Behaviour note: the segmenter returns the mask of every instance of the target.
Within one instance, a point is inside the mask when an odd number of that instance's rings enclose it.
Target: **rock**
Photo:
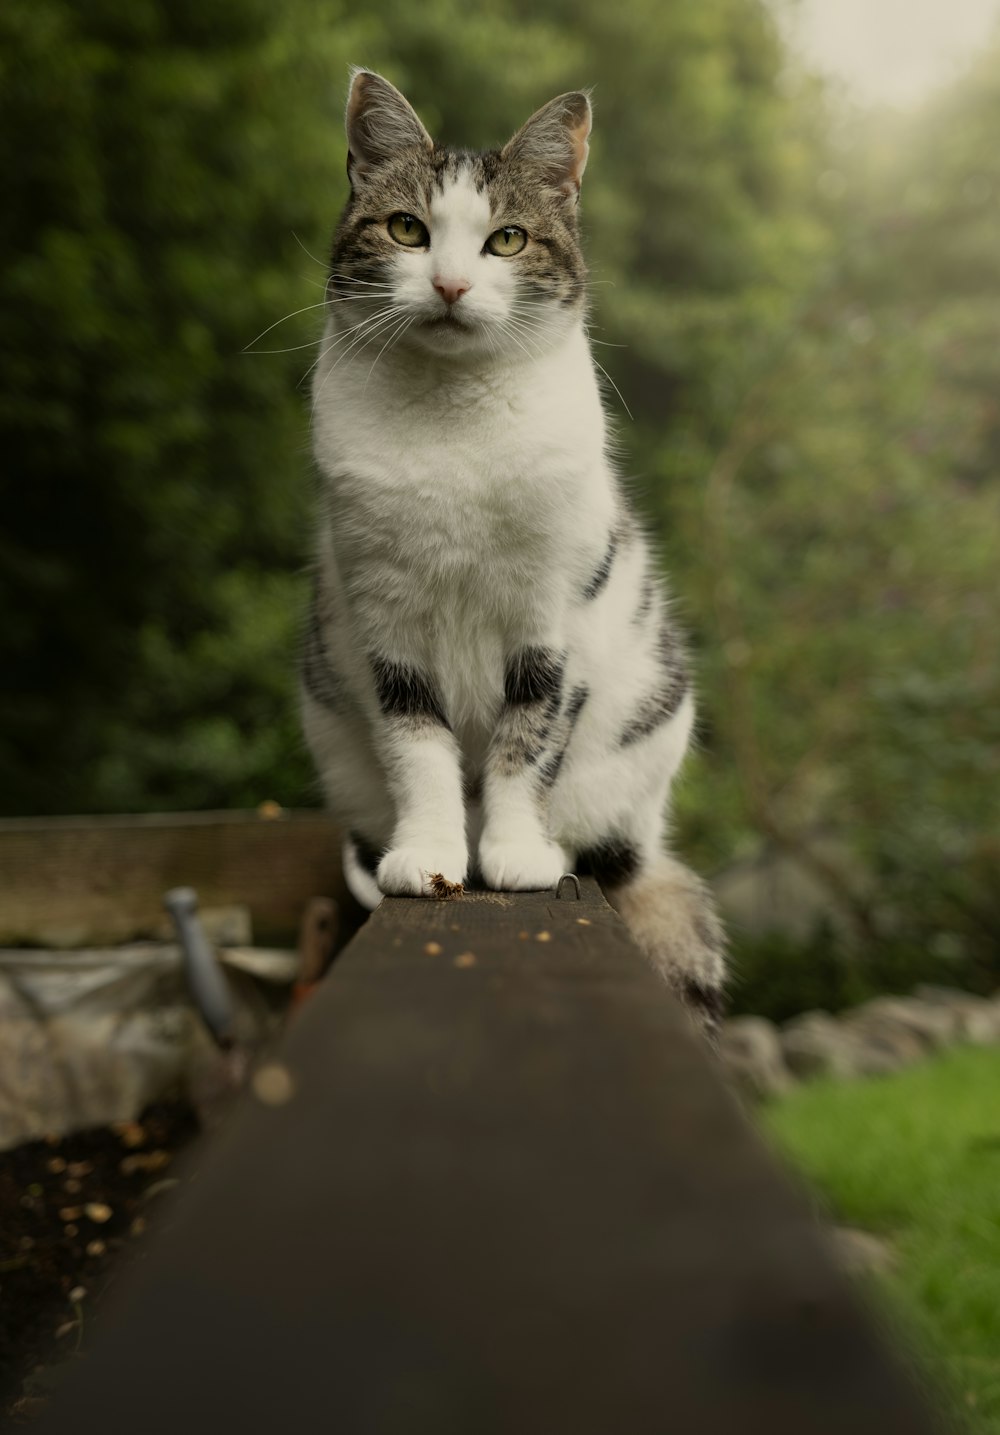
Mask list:
[[[786,1024],[781,1033],[781,1047],[785,1062],[793,1074],[801,1077],[828,1076],[847,1078],[860,1074],[857,1057],[857,1043],[844,1026],[825,1011],[811,1011],[794,1018]]]
[[[1000,1041],[1000,1003],[996,998],[990,999],[959,989],[926,984],[917,987],[913,995],[929,1005],[946,1007],[954,1013],[957,1021],[960,1039],[975,1044],[990,1044]]]
[[[888,1075],[924,1058],[929,1050],[926,1043],[913,1029],[887,1017],[870,1013],[864,1016],[862,1008],[858,1015],[848,1018],[844,1024],[846,1032],[855,1045],[856,1071],[858,1075],[869,1076]]]
[[[887,1241],[863,1230],[845,1227],[835,1227],[829,1233],[833,1242],[836,1260],[841,1269],[851,1276],[866,1274],[872,1272],[880,1274],[891,1270],[895,1264],[895,1253]]]
[[[851,1014],[851,1023],[866,1023],[891,1024],[902,1027],[913,1033],[926,1048],[937,1049],[953,1042],[960,1037],[960,1021],[953,1008],[943,1004],[932,1004],[913,996],[884,996],[864,1003]]]
[[[764,1018],[753,1016],[740,1016],[724,1022],[719,1037],[719,1054],[724,1067],[740,1093],[756,1099],[779,1095],[787,1091],[795,1082],[783,1059],[780,1036],[774,1024]]]

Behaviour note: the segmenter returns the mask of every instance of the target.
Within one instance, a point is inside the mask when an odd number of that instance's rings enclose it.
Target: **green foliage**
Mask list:
[[[5,679],[0,765],[4,809],[46,811],[148,804],[168,795],[169,746],[182,723],[204,724],[209,713],[189,656],[206,634],[233,626],[232,579],[249,595],[255,581],[299,565],[307,549],[306,423],[295,391],[296,363],[248,356],[242,350],[273,318],[318,297],[301,298],[303,257],[294,233],[311,233],[318,195],[334,189],[326,131],[335,124],[328,75],[342,72],[353,46],[342,28],[315,36],[309,6],[236,3],[193,6],[149,0],[79,7],[62,0],[11,0],[0,16],[0,155],[8,180],[0,234],[6,343],[0,361],[0,413],[10,522],[0,531],[0,583]],[[246,728],[274,683],[262,672],[250,707],[242,655],[217,650],[215,716]],[[166,670],[154,657],[165,644],[189,655],[177,690],[154,688]],[[243,797],[261,762],[253,756],[228,800]],[[173,800],[199,800],[195,786],[182,780]],[[221,777],[202,799],[228,796]],[[288,682],[267,720],[288,706]],[[237,626],[256,620],[256,607],[247,606]],[[123,777],[126,747],[135,763]]]
[[[747,951],[742,990],[782,1006],[824,992],[833,1004],[870,980],[944,961],[980,985],[997,976],[998,701],[994,627],[1000,448],[1000,277],[997,53],[908,123],[839,113],[792,63],[763,0],[505,1],[479,12],[451,0],[381,0],[354,12],[342,1],[8,0],[0,13],[0,156],[6,179],[0,222],[0,289],[7,341],[0,356],[0,422],[6,519],[0,531],[0,811],[40,812],[314,801],[316,794],[294,716],[295,645],[311,539],[307,415],[302,386],[321,321],[322,252],[345,192],[341,107],[350,61],[382,68],[410,95],[433,133],[472,146],[498,143],[553,92],[591,83],[597,117],[582,209],[592,272],[595,353],[634,414],[608,386],[625,472],[655,531],[699,652],[702,748],[677,801],[678,842],[707,871],[767,845],[796,856],[828,889],[833,938],[819,933],[808,963],[782,959],[780,991],[760,987],[763,945]],[[849,860],[817,868],[815,833],[836,838]]]
[[[891,1240],[898,1266],[877,1289],[901,1343],[915,1352],[916,1367],[931,1374],[961,1413],[961,1427],[976,1435],[997,1435],[1000,1429],[1000,1132],[997,1119],[997,1092],[1000,1087],[1000,1051],[965,1047],[892,1077],[876,1081],[809,1084],[764,1112],[766,1128],[778,1146],[818,1188],[824,1204],[839,1222],[877,1233]]]

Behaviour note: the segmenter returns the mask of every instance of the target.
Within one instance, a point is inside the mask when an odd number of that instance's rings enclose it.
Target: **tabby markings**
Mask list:
[[[565,710],[560,720],[562,742],[557,751],[552,754],[540,770],[540,778],[544,788],[553,786],[562,767],[576,723],[589,695],[589,690],[584,684],[573,689]]]
[[[334,713],[343,707],[344,692],[342,682],[330,663],[320,625],[317,599],[314,595],[310,608],[306,633],[301,656],[300,669],[303,685],[314,700]]]
[[[619,738],[619,746],[628,746],[649,735],[676,713],[687,691],[688,683],[685,654],[679,638],[669,625],[661,629],[657,642],[657,658],[660,669],[660,678],[654,691],[645,698]]]
[[[564,658],[553,650],[537,646],[521,649],[510,661],[505,674],[504,705],[493,746],[493,759],[497,770],[506,776],[512,776],[524,767],[537,763],[541,756],[561,700],[564,665]]]
[[[656,585],[651,575],[647,574],[643,581],[639,604],[634,615],[635,624],[641,624],[651,611],[655,595]]]
[[[587,601],[595,599],[608,583],[619,541],[618,532],[611,532],[607,549],[603,558],[583,591],[583,598]]]

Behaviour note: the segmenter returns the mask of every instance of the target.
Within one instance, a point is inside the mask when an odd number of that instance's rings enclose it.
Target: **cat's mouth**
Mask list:
[[[450,330],[467,332],[472,326],[469,322],[451,310],[427,316],[421,320],[421,326],[426,329],[435,330]]]

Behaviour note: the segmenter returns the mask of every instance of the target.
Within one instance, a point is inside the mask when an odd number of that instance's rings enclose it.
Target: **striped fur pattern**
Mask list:
[[[330,808],[346,830],[345,871],[354,894],[371,907],[383,893],[447,896],[472,879],[501,890],[546,889],[570,869],[594,873],[636,937],[706,1031],[718,1020],[724,974],[722,933],[707,889],[666,851],[664,830],[670,786],[688,745],[695,709],[683,644],[655,561],[610,463],[605,419],[584,325],[585,270],[578,240],[577,203],[591,127],[586,95],[562,95],[538,112],[503,150],[478,155],[435,146],[405,98],[380,76],[358,72],[348,105],[351,195],[334,238],[326,326],[313,391],[314,452],[323,479],[315,583],[302,660],[303,720]]]

